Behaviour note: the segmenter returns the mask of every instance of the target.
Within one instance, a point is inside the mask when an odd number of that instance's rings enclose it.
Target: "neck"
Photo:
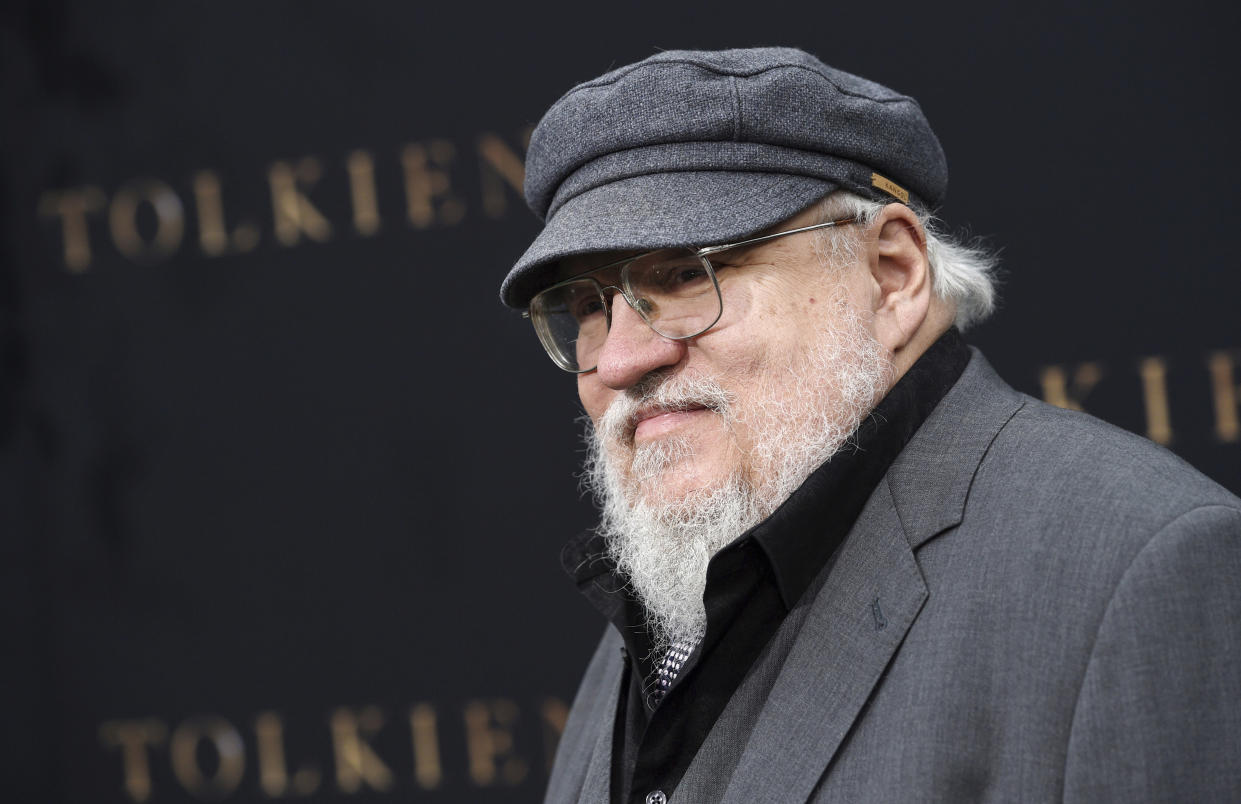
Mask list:
[[[898,349],[892,355],[892,384],[894,385],[939,338],[953,326],[955,318],[955,310],[951,305],[936,299],[932,303],[924,321],[908,342]]]

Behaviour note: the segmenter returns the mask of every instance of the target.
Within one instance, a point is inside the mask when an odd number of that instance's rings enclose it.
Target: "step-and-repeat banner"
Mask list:
[[[1010,8],[987,2],[830,7],[537,5],[500,13],[470,4],[283,2],[186,4],[29,1],[0,11],[0,434],[4,735],[0,798],[17,801],[537,801],[575,684],[601,625],[557,568],[560,544],[594,517],[574,477],[582,455],[573,380],[544,357],[528,325],[497,302],[498,281],[538,228],[520,198],[525,142],[542,111],[569,86],[662,48],[790,44],[918,97],[946,147],[953,180],[944,218],[1004,250],[1003,302],[995,319],[969,335],[1013,385],[1056,404],[1085,410],[1164,444],[1232,490],[1241,492],[1241,277],[1233,251],[1238,209],[1236,11],[1132,2]]]

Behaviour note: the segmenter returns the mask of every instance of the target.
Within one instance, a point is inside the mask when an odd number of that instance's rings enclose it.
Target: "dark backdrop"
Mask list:
[[[538,228],[515,191],[526,134],[543,110],[573,84],[662,48],[792,44],[919,98],[948,151],[953,181],[943,217],[1004,249],[1003,307],[970,336],[1015,386],[1160,440],[1233,491],[1241,490],[1238,400],[1241,395],[1240,277],[1230,250],[1238,211],[1236,4],[1150,2],[889,4],[529,5],[501,12],[468,3],[110,3],[39,0],[6,4],[0,38],[3,97],[0,151],[0,470],[3,474],[4,770],[0,798],[33,801],[536,801],[567,702],[600,625],[558,570],[558,546],[593,519],[573,476],[580,454],[573,383],[544,357],[527,325],[496,301],[499,280]]]

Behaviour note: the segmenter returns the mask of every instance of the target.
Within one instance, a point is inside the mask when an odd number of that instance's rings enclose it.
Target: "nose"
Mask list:
[[[616,390],[626,389],[654,370],[675,365],[684,358],[687,348],[686,341],[671,340],[655,332],[628,303],[623,294],[618,293],[613,296],[610,326],[606,340],[598,357],[597,376],[607,386]]]

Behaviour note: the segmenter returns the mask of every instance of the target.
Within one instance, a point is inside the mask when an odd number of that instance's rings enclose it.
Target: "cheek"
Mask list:
[[[790,356],[800,351],[808,340],[812,339],[820,321],[832,314],[832,302],[821,294],[817,295],[803,292],[799,295],[754,294],[746,300],[744,316],[720,332],[718,352],[722,364],[728,367],[729,371],[742,377],[758,378],[786,364]]]
[[[735,401],[743,405],[763,386],[770,382],[772,370],[785,346],[775,338],[772,328],[760,320],[747,320],[719,331],[709,333],[700,340],[699,360],[696,362],[691,354],[690,367],[719,383],[735,396]]]
[[[579,398],[587,415],[594,421],[598,421],[610,403],[611,397],[615,392],[599,381],[595,372],[579,375],[577,380]]]
[[[773,270],[754,277],[744,291],[737,293],[735,299],[725,299],[727,315],[730,300],[736,316],[733,320],[751,327],[756,331],[765,333],[780,333],[788,329],[797,327],[816,314],[825,312],[826,290],[821,284],[803,281],[787,272]]]

